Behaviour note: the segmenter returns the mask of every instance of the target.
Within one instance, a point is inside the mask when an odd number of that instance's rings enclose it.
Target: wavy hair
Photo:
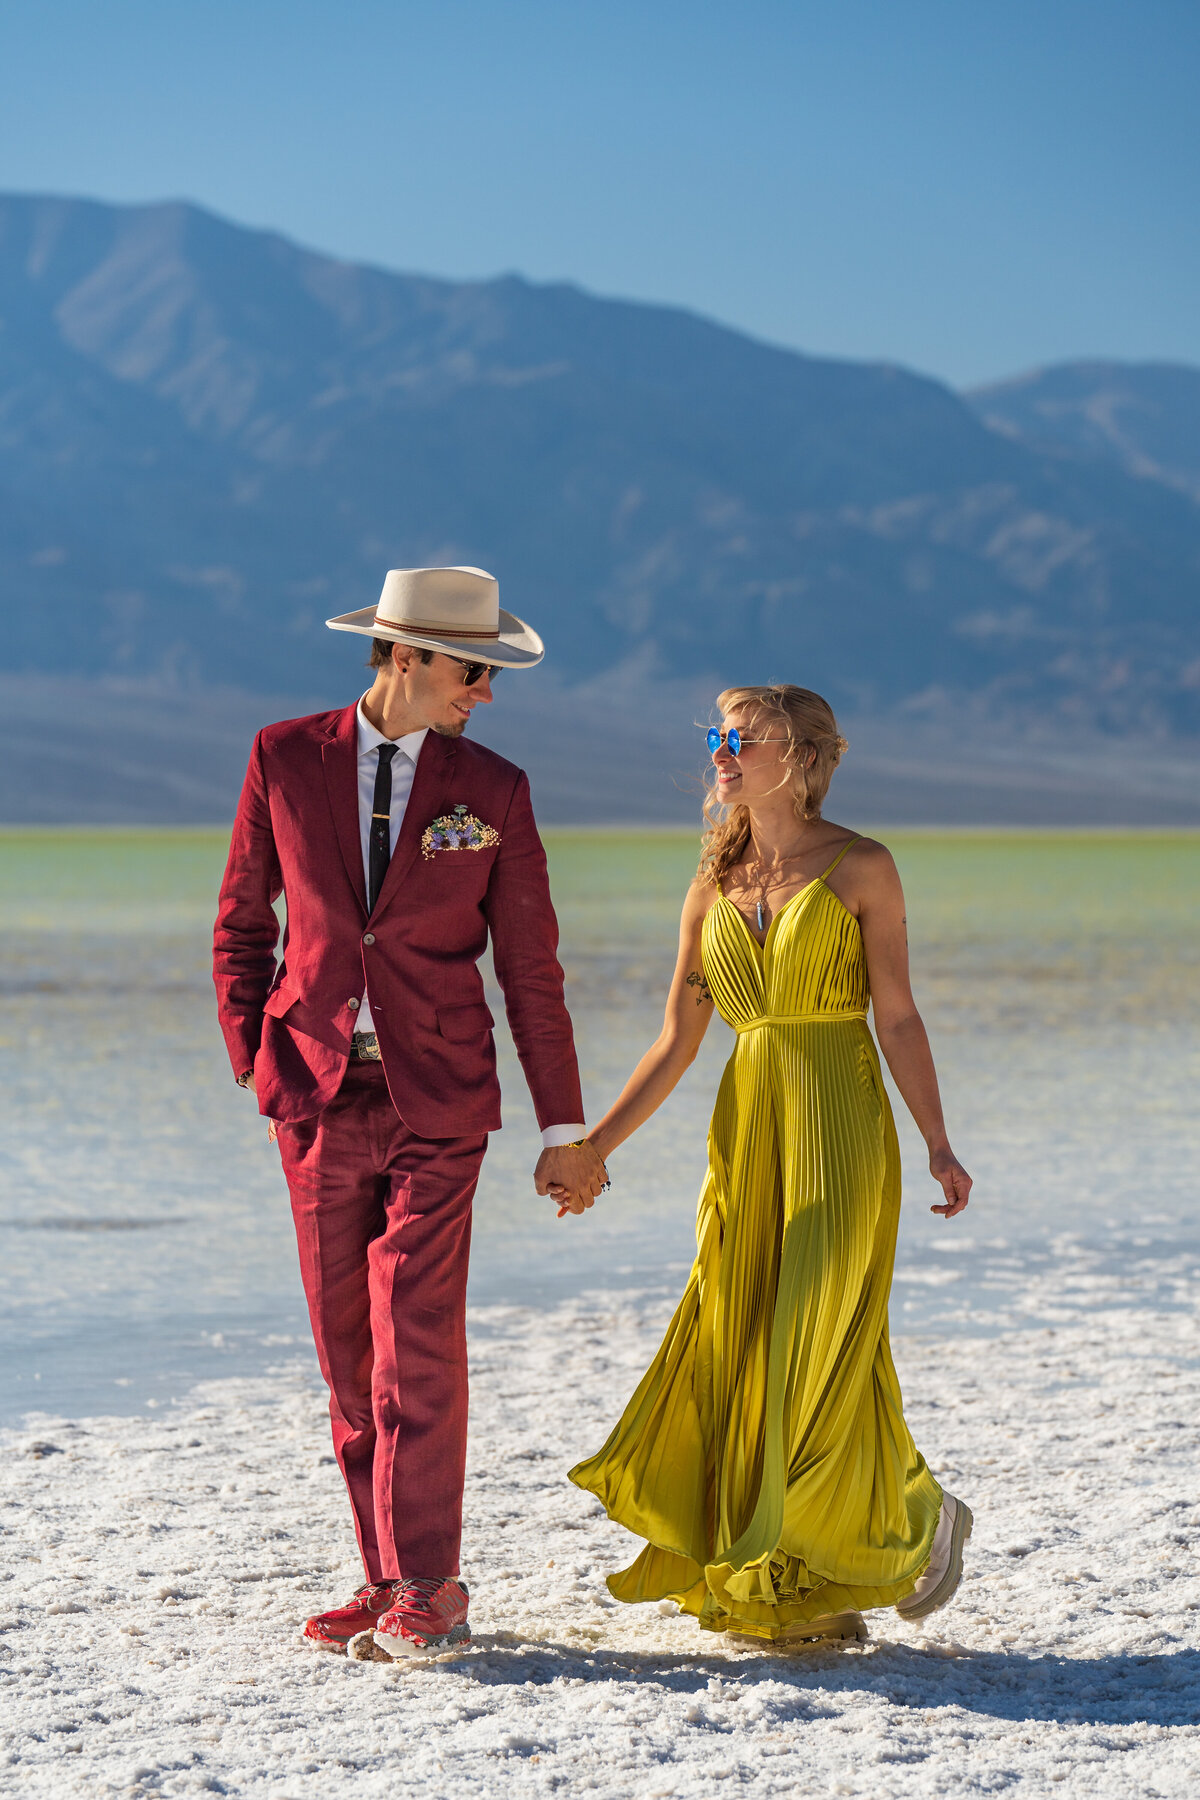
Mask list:
[[[849,745],[840,734],[832,708],[820,694],[788,683],[729,688],[718,695],[716,704],[724,716],[735,710],[749,712],[752,728],[784,726],[788,739],[781,752],[785,770],[782,784],[790,788],[797,819],[818,821],[834,770]],[[741,859],[750,837],[750,810],[742,803],[727,808],[718,799],[714,780],[706,780],[706,795],[703,812],[706,828],[698,873],[699,879],[715,884]]]

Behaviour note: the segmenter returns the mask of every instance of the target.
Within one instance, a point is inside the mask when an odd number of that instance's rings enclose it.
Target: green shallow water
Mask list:
[[[227,837],[216,831],[5,831],[0,833],[0,1059],[6,1105],[0,1135],[0,1341],[9,1362],[9,1411],[53,1395],[124,1407],[186,1385],[189,1377],[307,1348],[283,1183],[250,1098],[233,1087],[213,1012],[207,942]],[[955,1144],[979,1182],[970,1212],[950,1227],[933,1217],[918,1141],[902,1121],[907,1191],[893,1310],[896,1326],[951,1332],[1023,1318],[1059,1263],[1143,1299],[1196,1251],[1200,982],[1200,834],[886,832],[906,884],[916,992],[935,1045]],[[613,1159],[614,1192],[586,1219],[557,1221],[528,1183],[538,1139],[511,1045],[500,1043],[506,1126],[490,1150],[477,1205],[472,1294],[477,1301],[543,1299],[594,1285],[676,1290],[688,1265],[709,1108],[730,1039],[717,1023],[689,1075],[655,1120]],[[550,832],[546,836],[590,1117],[602,1110],[657,1030],[674,956],[679,908],[699,845],[689,833]]]

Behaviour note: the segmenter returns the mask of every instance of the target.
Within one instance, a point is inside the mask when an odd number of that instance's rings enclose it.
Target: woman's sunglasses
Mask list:
[[[743,745],[765,743],[775,741],[787,741],[780,737],[769,737],[756,739],[742,736],[737,728],[731,728],[726,733],[714,727],[707,730],[706,742],[709,752],[715,754],[723,743],[735,758],[739,756]]]
[[[449,655],[448,659],[457,664],[463,671],[463,681],[466,688],[475,685],[485,673],[493,680],[501,671],[503,665],[492,665],[478,661],[469,661]]]

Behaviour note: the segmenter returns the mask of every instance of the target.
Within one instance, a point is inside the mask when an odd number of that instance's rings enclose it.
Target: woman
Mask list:
[[[871,1001],[880,1048],[929,1149],[929,1167],[946,1198],[931,1210],[953,1218],[966,1206],[972,1182],[948,1143],[929,1044],[909,988],[903,890],[887,848],[822,818],[822,804],[844,745],[828,703],[807,689],[780,685],[729,689],[719,697],[723,727],[708,733],[715,775],[701,866],[683,907],[679,954],[662,1032],[590,1139],[605,1160],[661,1105],[693,1060],[715,1008],[739,1035],[717,1096],[697,1225],[698,1254],[684,1295],[657,1355],[604,1448],[570,1474],[647,1546],[608,1586],[629,1603],[672,1597],[705,1628],[777,1641],[866,1637],[859,1609],[892,1605],[911,1619],[943,1606],[958,1585],[971,1512],[940,1489],[909,1436],[889,1347],[887,1313],[901,1190],[896,1133],[866,1018]],[[584,1198],[559,1192],[561,1208],[582,1211]]]

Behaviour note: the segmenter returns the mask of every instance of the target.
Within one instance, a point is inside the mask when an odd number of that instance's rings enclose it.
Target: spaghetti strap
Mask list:
[[[857,842],[862,841],[862,834],[856,834],[840,851],[829,866],[817,879],[823,882],[836,868],[842,859]]]

